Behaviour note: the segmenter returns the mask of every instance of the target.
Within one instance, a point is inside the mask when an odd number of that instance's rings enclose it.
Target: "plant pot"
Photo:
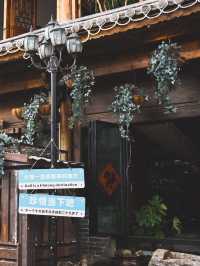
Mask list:
[[[13,116],[14,116],[19,119],[23,119],[22,118],[23,107],[18,107],[20,108],[12,108],[11,112]]]
[[[146,98],[142,95],[133,95],[133,103],[137,105],[142,105],[144,103],[145,99]]]
[[[51,105],[49,104],[44,104],[40,106],[39,109],[39,114],[42,115],[49,115],[51,110]]]
[[[69,90],[71,90],[73,85],[73,80],[71,78],[67,78],[63,81],[65,81],[66,88]]]

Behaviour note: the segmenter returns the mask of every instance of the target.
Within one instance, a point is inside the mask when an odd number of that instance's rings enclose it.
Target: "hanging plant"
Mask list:
[[[168,93],[174,89],[175,82],[177,81],[178,73],[180,69],[180,62],[181,62],[179,53],[180,47],[175,43],[166,42],[162,42],[153,53],[150,59],[148,68],[147,73],[153,75],[157,83],[157,87],[155,89],[155,95],[158,100],[158,103],[163,105],[165,109],[165,113],[177,112],[176,111],[176,109],[172,104]]]
[[[34,95],[29,104],[25,103],[23,108],[22,117],[25,123],[25,132],[21,139],[24,144],[26,144],[33,145],[37,127],[37,120],[40,106],[45,103],[47,102],[47,95],[43,93],[39,94]]]
[[[85,66],[74,66],[71,71],[70,75],[71,81],[72,79],[71,87],[72,85],[70,94],[72,101],[72,115],[69,119],[69,128],[73,128],[76,123],[78,122],[82,123],[85,119],[85,110],[90,100],[91,96],[92,88],[95,85],[93,72],[92,72]]]
[[[6,133],[2,132],[0,132],[0,175],[1,177],[4,173],[4,161],[5,147],[12,146],[12,145],[15,146],[20,143],[21,143],[21,140],[19,140],[7,135]]]
[[[113,89],[116,93],[114,97],[114,99],[111,105],[111,109],[117,117],[121,137],[124,138],[129,139],[129,133],[130,125],[133,120],[135,113],[139,111],[140,105],[135,104],[133,101],[133,91],[136,87],[132,84],[123,84],[125,85],[117,86]]]
[[[18,145],[22,144],[22,143],[26,144],[33,145],[34,140],[36,132],[38,114],[40,106],[46,102],[47,102],[47,96],[44,94],[37,94],[35,95],[34,95],[29,104],[24,104],[24,106],[21,111],[20,114],[24,120],[25,124],[25,132],[20,139],[14,138],[10,136],[3,132],[0,132],[0,175],[1,177],[4,173],[4,161],[5,147],[9,147],[12,146],[16,148],[17,151],[18,149]]]

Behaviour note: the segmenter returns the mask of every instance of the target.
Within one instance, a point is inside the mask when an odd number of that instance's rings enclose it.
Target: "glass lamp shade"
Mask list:
[[[57,24],[57,22],[53,20],[53,17],[51,17],[51,19],[48,23],[45,28],[44,35],[46,40],[49,40],[50,38],[50,32]]]
[[[77,33],[72,33],[67,39],[66,45],[68,53],[71,54],[75,54],[82,53],[83,48],[82,45],[81,41]]]
[[[24,48],[25,52],[30,53],[36,52],[38,50],[39,44],[39,37],[35,34],[31,33],[25,37],[24,40]]]
[[[50,30],[50,36],[51,42],[54,47],[59,46],[65,45],[66,41],[66,38],[65,29],[58,26]]]
[[[53,46],[52,46],[51,42],[47,41],[49,42],[42,42],[39,47],[38,49],[39,55],[39,56],[41,60],[46,59],[52,56],[54,52]]]

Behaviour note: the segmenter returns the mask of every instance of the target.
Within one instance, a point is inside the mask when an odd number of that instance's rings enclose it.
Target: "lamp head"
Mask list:
[[[33,53],[37,51],[39,46],[39,37],[38,35],[33,33],[32,30],[32,26],[31,26],[29,34],[28,33],[26,37],[25,35],[24,42],[24,48],[25,52],[29,53]]]
[[[39,46],[38,50],[40,59],[42,60],[47,59],[51,57],[53,55],[54,51],[53,47],[50,41],[43,41]]]
[[[58,25],[56,26],[52,29],[50,31],[50,39],[53,46],[56,47],[64,46],[66,42],[66,38],[65,29],[63,28]]]
[[[82,53],[83,48],[82,43],[77,33],[73,33],[67,38],[66,45],[68,53],[72,55],[76,55],[80,53]]]

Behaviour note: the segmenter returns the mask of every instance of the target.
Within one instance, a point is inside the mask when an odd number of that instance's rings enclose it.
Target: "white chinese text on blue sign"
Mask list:
[[[85,199],[84,197],[62,196],[43,194],[34,194],[20,193],[19,196],[19,213],[22,214],[44,215],[53,216],[77,217],[85,217]]]
[[[31,169],[19,170],[18,173],[18,188],[21,190],[30,190],[59,189],[74,188],[72,189],[79,188],[83,188],[85,187],[84,176],[84,169],[82,168],[67,168],[63,169]]]

